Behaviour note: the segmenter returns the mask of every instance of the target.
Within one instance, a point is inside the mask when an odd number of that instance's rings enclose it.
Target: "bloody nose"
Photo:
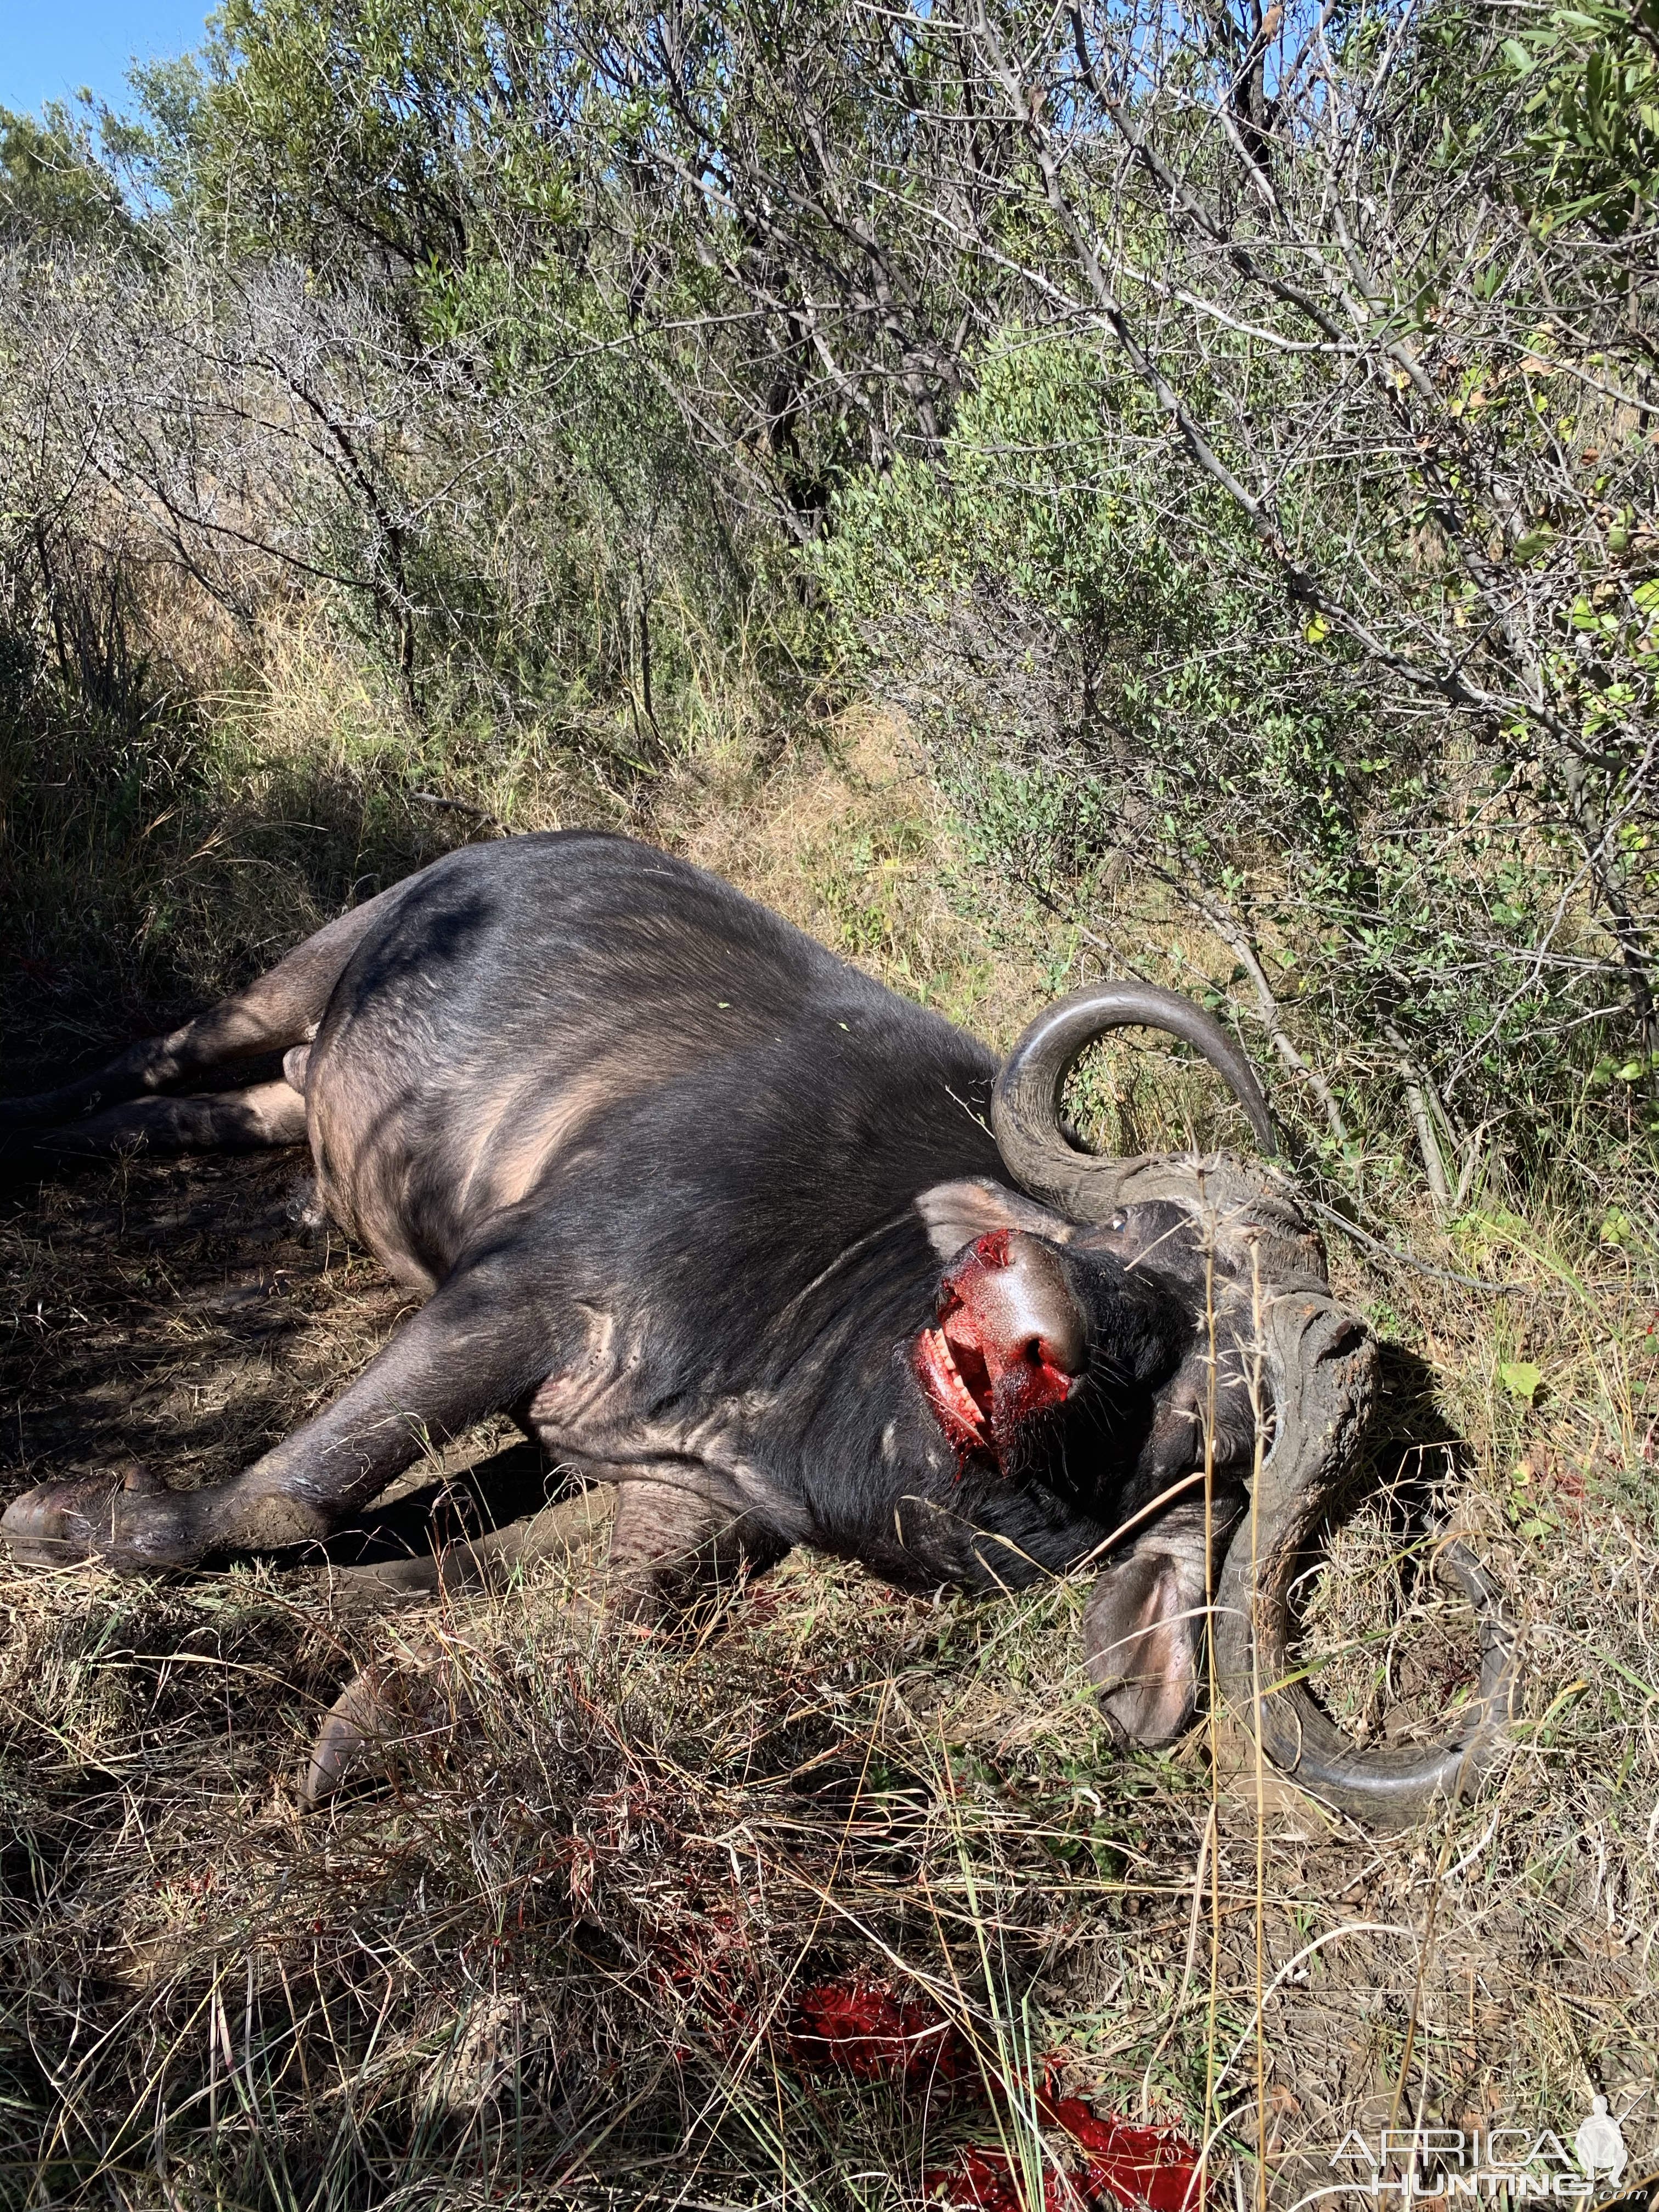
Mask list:
[[[1063,1401],[1087,1363],[1085,1317],[1069,1286],[1058,1254],[1045,1241],[1020,1231],[1000,1230],[982,1237],[955,1261],[941,1279],[938,1319],[963,1382],[995,1426]]]

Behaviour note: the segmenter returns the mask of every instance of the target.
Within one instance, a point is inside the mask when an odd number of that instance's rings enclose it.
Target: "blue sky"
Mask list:
[[[147,60],[175,56],[200,43],[210,0],[0,0],[0,106],[22,112],[36,111],[46,98],[70,98],[83,85],[117,107],[122,105],[126,70],[133,56]]]

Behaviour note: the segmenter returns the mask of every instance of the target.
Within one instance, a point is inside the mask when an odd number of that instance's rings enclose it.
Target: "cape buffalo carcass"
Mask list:
[[[619,836],[572,832],[518,836],[459,849],[329,924],[246,991],[79,1082],[0,1108],[8,1139],[54,1154],[310,1144],[321,1206],[425,1303],[334,1403],[227,1484],[179,1492],[140,1473],[50,1482],[15,1500],[0,1527],[18,1558],[42,1566],[88,1557],[143,1571],[326,1538],[428,1449],[508,1409],[563,1469],[617,1486],[610,1602],[647,1620],[739,1565],[758,1572],[798,1543],[846,1557],[900,1586],[1011,1589],[1099,1562],[1084,1623],[1085,1660],[1115,1730],[1142,1745],[1169,1741],[1191,1717],[1206,1613],[1251,1476],[1325,1416],[1265,1387],[1263,1303],[1302,1293],[1307,1316],[1331,1311],[1319,1247],[1295,1212],[1224,1159],[1209,1164],[1212,1205],[1182,1203],[1194,1173],[1093,1208],[1078,1192],[1098,1164],[1076,1152],[1058,1119],[1059,1084],[1086,1041],[1110,1027],[1144,1024],[1186,1039],[1227,1079],[1266,1150],[1274,1142],[1267,1104],[1243,1053],[1208,1015],[1176,994],[1131,982],[1075,994],[1038,1020],[1003,1073],[981,1043],[880,986],[717,878]],[[1346,1450],[1370,1381],[1366,1333],[1340,1314],[1322,1371],[1343,1373]],[[281,1052],[282,1079],[223,1090],[228,1067]],[[1376,1768],[1362,1761],[1334,1791],[1369,1806]],[[1287,1561],[1308,1518],[1300,1475],[1300,1522],[1273,1534]],[[1328,1419],[1318,1503],[1335,1480]]]

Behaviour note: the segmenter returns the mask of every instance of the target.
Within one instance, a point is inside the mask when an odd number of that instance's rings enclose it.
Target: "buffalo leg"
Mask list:
[[[194,1097],[152,1097],[128,1102],[64,1126],[29,1133],[30,1150],[58,1157],[86,1157],[110,1154],[135,1146],[158,1152],[212,1151],[238,1152],[302,1144],[307,1136],[304,1097],[283,1080],[240,1090]]]
[[[331,1594],[351,1607],[380,1610],[425,1599],[453,1601],[500,1589],[516,1572],[542,1563],[568,1567],[583,1584],[596,1579],[612,1524],[615,1500],[611,1486],[601,1485],[569,1496],[517,1523],[426,1558],[345,1569],[330,1575]],[[378,1768],[383,1774],[399,1753],[447,1735],[458,1715],[440,1641],[428,1633],[413,1638],[396,1662],[375,1662],[360,1669],[339,1692],[320,1724],[298,1784],[302,1808],[313,1811],[333,1796],[349,1778]]]
[[[449,1279],[330,1407],[228,1483],[176,1493],[139,1475],[97,1475],[40,1486],[13,1502],[0,1525],[15,1555],[28,1565],[53,1565],[94,1556],[119,1569],[142,1571],[189,1566],[212,1554],[284,1547],[319,1538],[369,1501],[426,1449],[444,1443],[526,1392],[550,1366],[533,1302],[496,1267],[481,1266]]]
[[[416,1601],[500,1589],[520,1571],[550,1561],[568,1564],[580,1550],[592,1554],[584,1581],[611,1617],[649,1625],[719,1599],[743,1577],[765,1571],[783,1557],[789,1546],[755,1515],[726,1513],[708,1504],[698,1490],[677,1481],[631,1478],[589,1485],[519,1518],[428,1550],[401,1549],[386,1557],[330,1567],[331,1587],[353,1608],[373,1609]],[[391,1514],[398,1522],[417,1501],[405,1499]]]
[[[696,1487],[695,1474],[684,1481],[669,1474],[656,1479],[631,1478],[620,1485],[611,1537],[605,1591],[606,1609],[614,1616],[648,1624],[691,1609],[728,1590],[744,1572],[764,1571],[790,1548],[757,1515],[735,1512],[712,1501]]]
[[[301,1044],[313,1032],[343,969],[368,929],[404,889],[398,884],[326,925],[244,991],[220,1001],[198,1018],[167,1034],[139,1042],[97,1071],[47,1092],[0,1101],[0,1132],[58,1128],[127,1100],[179,1088],[248,1058]]]
[[[675,1469],[659,1478],[632,1477],[617,1486],[612,1507],[608,1484],[562,1500],[526,1521],[422,1562],[422,1591],[452,1598],[465,1591],[499,1588],[514,1571],[545,1560],[571,1565],[597,1559],[597,1541],[610,1519],[609,1563],[568,1608],[574,1618],[592,1613],[598,1597],[605,1620],[643,1626],[690,1613],[731,1589],[744,1572],[764,1571],[790,1548],[760,1517],[711,1504],[690,1470],[684,1480]],[[447,1680],[442,1646],[428,1636],[417,1640],[398,1664],[374,1663],[360,1670],[340,1692],[319,1728],[298,1790],[303,1807],[316,1810],[370,1760],[382,1770],[400,1753],[446,1737],[457,1717],[453,1686]],[[386,1595],[394,1601],[410,1594],[409,1576],[398,1576]]]

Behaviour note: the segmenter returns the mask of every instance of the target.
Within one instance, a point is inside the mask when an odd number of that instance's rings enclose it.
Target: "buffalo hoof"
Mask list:
[[[338,1695],[321,1724],[297,1789],[302,1811],[317,1812],[347,1787],[385,1783],[407,1758],[428,1756],[450,1737],[458,1715],[448,1686],[434,1678],[434,1663],[441,1656],[436,1645],[418,1649],[404,1666],[372,1665],[361,1670]]]
[[[0,1521],[0,1535],[19,1563],[33,1567],[58,1567],[93,1558],[127,1571],[159,1571],[194,1563],[204,1548],[195,1534],[189,1493],[174,1495],[141,1464],[132,1463],[123,1473],[88,1475],[39,1486],[14,1500]]]

